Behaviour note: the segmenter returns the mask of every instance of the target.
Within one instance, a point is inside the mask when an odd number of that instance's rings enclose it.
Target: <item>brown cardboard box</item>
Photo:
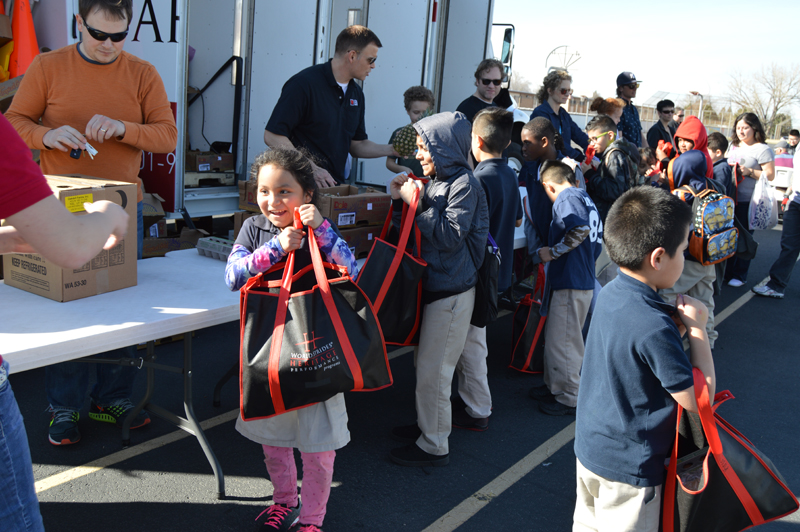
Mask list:
[[[158,194],[143,193],[143,226],[145,235],[149,234],[148,228],[161,220],[165,217],[165,212],[162,205],[163,199]]]
[[[239,197],[239,209],[240,209],[250,212],[260,213],[260,209],[257,203],[257,189],[255,181],[238,181]]]
[[[0,47],[4,46],[4,45],[13,40],[12,34],[12,30],[11,21],[10,17],[4,14],[0,14]]]
[[[245,220],[253,216],[255,216],[260,213],[246,212],[234,212],[234,232],[233,237],[234,241],[237,238],[240,231]]]
[[[233,171],[234,158],[232,153],[222,153],[218,154],[211,152],[202,152],[198,150],[193,150],[186,153],[186,166],[185,171],[192,172]]]
[[[83,203],[106,200],[121,204],[129,216],[128,233],[124,240],[110,250],[104,250],[81,268],[75,269],[62,268],[36,254],[15,254],[3,256],[5,279],[5,284],[58,301],[70,301],[137,285],[137,263],[136,184],[93,178],[79,175],[67,176],[47,176],[47,180],[55,196],[70,211],[78,215],[85,214]]]
[[[347,229],[339,230],[354,256],[358,259],[367,257],[373,245],[374,239],[379,238],[382,230],[382,226],[366,226]]]
[[[191,249],[195,248],[199,239],[203,237],[208,236],[207,232],[200,230],[194,230],[184,227],[179,235],[176,234],[158,238],[148,237],[144,238],[143,243],[143,258],[161,257],[165,256],[168,252],[186,249]]]
[[[358,187],[350,185],[341,185],[320,190],[318,204],[322,216],[331,219],[340,229],[362,225],[378,225],[384,223],[391,207],[391,195],[367,187],[363,193],[359,193]]]

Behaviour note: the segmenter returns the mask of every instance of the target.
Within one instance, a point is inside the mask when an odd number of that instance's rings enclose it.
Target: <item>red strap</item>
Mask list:
[[[544,295],[545,277],[544,263],[539,263],[537,273],[537,277],[533,292],[532,294],[534,299],[535,299],[537,293],[539,293],[539,298],[538,302],[540,303]]]
[[[414,219],[418,204],[419,198],[419,189],[415,189],[410,206],[404,203],[402,227],[399,241],[391,264],[373,304],[373,306],[376,312],[380,309],[390,286],[391,282],[394,278],[404,256],[412,226],[416,226]],[[419,250],[420,244],[419,236],[417,239],[417,250]]]
[[[764,522],[763,516],[749,493],[723,454],[723,447],[718,432],[716,420],[710,404],[708,388],[704,375],[700,369],[694,367],[693,371],[695,396],[697,400],[699,416],[708,442],[710,451],[713,455],[720,469],[746,511],[752,523],[756,525]]]
[[[354,391],[363,389],[363,378],[360,366],[354,352],[346,331],[340,317],[331,293],[330,286],[322,263],[320,251],[313,231],[308,231],[308,241],[314,270],[318,286],[330,318],[336,331],[338,339],[342,347],[343,353],[354,380]]]
[[[291,289],[295,257],[294,250],[289,254],[283,274],[276,312],[275,327],[273,332],[268,364],[268,383],[276,415],[285,412],[285,407],[280,386],[279,375],[280,357],[285,323]]]

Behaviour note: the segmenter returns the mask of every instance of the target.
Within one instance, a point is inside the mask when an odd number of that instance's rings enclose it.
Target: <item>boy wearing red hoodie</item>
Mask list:
[[[672,288],[658,290],[659,295],[667,302],[674,303],[680,293],[688,295],[702,302],[708,309],[708,320],[706,324],[706,329],[710,345],[713,349],[718,334],[714,327],[714,286],[717,276],[715,265],[704,266],[687,251],[684,252],[685,258],[684,267],[679,279]],[[676,145],[683,143],[685,147],[679,148],[680,154],[668,167],[668,176],[671,192],[685,185],[689,185],[698,192],[707,188],[709,182],[706,178],[708,169],[714,169],[705,161],[709,158],[705,145],[705,129],[703,128],[702,142],[703,150],[688,148],[685,138],[680,138],[676,132]],[[691,205],[692,195],[678,193],[677,195]],[[684,125],[695,117],[689,117],[684,121]]]

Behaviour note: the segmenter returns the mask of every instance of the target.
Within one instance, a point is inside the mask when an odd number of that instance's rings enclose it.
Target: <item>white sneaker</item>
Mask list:
[[[734,279],[729,280],[727,284],[732,287],[740,287],[744,285],[745,283],[738,279],[732,278]]]
[[[757,295],[778,299],[782,299],[784,297],[784,293],[775,290],[769,287],[765,283],[765,285],[758,286],[751,289],[751,291]]]

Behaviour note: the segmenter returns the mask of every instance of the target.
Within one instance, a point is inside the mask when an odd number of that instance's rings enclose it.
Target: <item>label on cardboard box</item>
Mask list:
[[[343,213],[339,214],[337,222],[337,226],[342,227],[340,226],[345,226],[354,225],[356,222],[356,215],[355,211],[350,213]]]
[[[211,167],[211,165],[207,163],[205,164],[199,164],[198,167],[198,171],[202,172],[205,171],[210,171]]]
[[[89,194],[82,194],[65,198],[65,206],[69,212],[75,213],[76,212],[81,212],[85,210],[83,205],[87,202],[92,204],[93,200],[93,196],[90,192]]]

